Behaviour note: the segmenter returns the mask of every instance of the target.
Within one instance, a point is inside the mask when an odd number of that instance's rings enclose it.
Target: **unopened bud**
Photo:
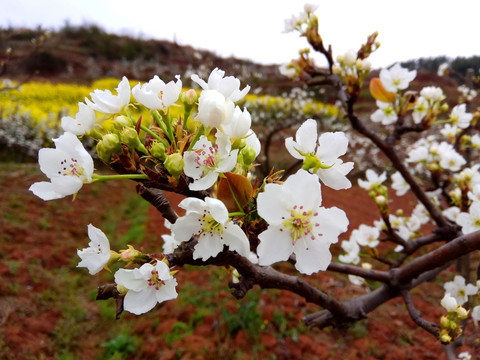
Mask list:
[[[444,332],[440,334],[440,339],[442,343],[450,343],[452,340],[451,336],[446,332]]]
[[[257,154],[256,153],[253,147],[249,145],[250,146],[246,146],[241,150],[241,154],[243,157],[243,161],[245,165],[249,165],[252,164],[255,159]]]
[[[142,152],[146,154],[148,153],[146,149],[140,140],[137,131],[133,128],[129,127],[125,127],[121,133],[121,141],[126,144],[129,148],[133,148]]]
[[[468,316],[469,311],[468,311],[464,308],[461,306],[459,306],[456,310],[457,315],[459,319],[466,319]]]
[[[163,143],[159,142],[153,142],[150,149],[150,153],[156,158],[162,161],[164,161],[166,157],[165,152],[165,146]]]
[[[341,67],[337,65],[333,65],[332,68],[332,73],[336,75],[340,75],[342,73],[342,69]]]
[[[97,153],[101,160],[109,164],[112,153],[121,153],[121,147],[119,137],[115,134],[107,134],[103,135],[102,139],[98,142],[96,147]]]
[[[123,130],[122,129],[127,127],[131,127],[134,125],[130,118],[127,117],[123,115],[119,115],[121,116],[117,116],[114,120],[114,127],[119,130]]]
[[[441,328],[445,329],[448,328],[449,328],[450,324],[450,320],[445,316],[443,316],[440,318],[440,322]]]
[[[184,161],[182,157],[179,153],[175,153],[166,157],[166,161],[165,159],[164,165],[167,170],[174,178],[178,179],[182,173],[184,165]]]
[[[193,105],[198,100],[198,96],[197,92],[193,89],[189,89],[181,94],[180,97],[181,102],[185,104],[186,105]]]
[[[443,112],[448,111],[449,107],[447,103],[443,103],[440,107],[440,111]]]
[[[382,195],[378,195],[380,196],[376,196],[375,201],[378,205],[382,205],[386,204],[386,197]]]

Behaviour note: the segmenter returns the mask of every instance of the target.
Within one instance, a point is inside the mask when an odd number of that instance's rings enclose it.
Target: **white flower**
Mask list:
[[[472,356],[467,352],[461,352],[458,356],[458,360],[472,360]]]
[[[341,244],[341,248],[345,251],[345,254],[341,255],[339,255],[339,260],[344,263],[348,263],[357,264],[360,262],[359,252],[360,254],[360,248],[358,244],[355,239],[350,238],[347,242],[347,240],[343,240]]]
[[[472,202],[476,201],[480,201],[480,184],[475,184],[472,190],[468,192],[467,196]]]
[[[444,286],[445,291],[451,295],[455,299],[457,304],[461,305],[468,301],[468,295],[473,295],[478,292],[478,288],[471,284],[466,284],[465,279],[463,276],[458,275],[454,277],[454,281],[446,282]]]
[[[445,125],[440,131],[441,134],[448,140],[453,143],[457,134],[459,131],[458,127],[455,125],[452,126],[451,124],[445,124]]]
[[[186,198],[178,205],[182,208],[186,210],[186,215],[178,219],[172,226],[172,233],[176,240],[181,242],[190,240],[191,236],[196,236],[198,239],[193,255],[193,259],[198,259],[207,260],[208,258],[217,256],[223,249],[225,245],[228,246],[230,251],[235,251],[241,255],[247,257],[249,256],[250,248],[249,242],[243,230],[230,219],[229,220],[228,211],[224,203],[217,199],[206,197],[204,201],[196,198]]]
[[[113,95],[110,90],[104,90],[104,91],[96,89],[90,94],[92,101],[85,97],[86,104],[92,108],[92,109],[102,113],[111,114],[119,113],[124,106],[129,103],[130,99],[130,86],[127,78],[124,76],[116,89],[118,95]]]
[[[37,182],[30,186],[29,190],[39,197],[44,200],[50,200],[62,198],[77,193],[84,184],[92,181],[92,176],[94,168],[93,159],[85,149],[82,144],[74,134],[66,132],[57,139],[53,139],[56,149],[46,148],[40,149],[38,157],[41,171],[50,179],[50,182]]]
[[[358,229],[353,230],[349,240],[354,240],[360,245],[369,247],[374,248],[379,244],[379,239],[380,233],[378,228],[369,226],[364,224],[361,224]]]
[[[221,131],[231,139],[235,139],[245,137],[248,133],[250,129],[251,123],[251,116],[246,108],[242,111],[240,107],[236,106],[231,117],[229,121],[223,124],[219,127]]]
[[[237,160],[238,148],[230,152],[231,146],[229,139],[223,136],[217,136],[217,141],[214,146],[203,134],[194,146],[192,150],[184,153],[184,173],[195,180],[188,185],[191,190],[204,190],[209,188],[217,181],[219,174],[232,170]]]
[[[437,102],[442,101],[445,97],[441,88],[432,86],[428,86],[423,88],[420,92],[420,96],[426,99],[430,104],[430,106],[432,102]]]
[[[480,305],[477,305],[472,309],[471,316],[476,322],[480,321]]]
[[[454,222],[456,222],[456,220],[458,216],[461,212],[460,208],[455,206],[452,206],[442,211],[442,214],[448,219]]]
[[[261,150],[261,143],[256,134],[252,129],[250,129],[247,134],[245,139],[246,143],[246,146],[250,146],[254,149],[256,156],[258,156]]]
[[[247,85],[244,89],[240,91],[240,80],[232,76],[224,77],[225,72],[217,68],[215,68],[210,74],[208,79],[208,83],[201,79],[200,79],[198,75],[194,74],[191,77],[192,80],[198,84],[205,90],[215,90],[221,93],[225,98],[235,102],[243,98],[247,94],[251,87]]]
[[[150,110],[158,110],[171,105],[176,102],[182,89],[182,82],[179,75],[174,76],[177,80],[176,82],[172,81],[166,84],[156,74],[149,82],[142,85],[138,84],[132,89],[132,93],[136,100]]]
[[[408,158],[405,160],[408,162],[419,162],[427,160],[429,157],[429,151],[428,147],[424,145],[417,144],[409,151],[408,152]]]
[[[169,300],[175,299],[178,295],[175,289],[177,282],[170,273],[169,267],[163,261],[157,261],[155,266],[149,263],[143,264],[140,268],[132,269],[119,269],[115,274],[115,283],[124,287],[129,290],[125,296],[123,305],[125,310],[137,315],[143,314],[153,309],[156,304]]]
[[[281,75],[282,75],[289,78],[295,78],[297,71],[293,66],[290,66],[290,63],[282,63],[278,68],[279,71]]]
[[[88,245],[89,247],[82,250],[77,250],[77,254],[81,259],[81,260],[77,267],[86,267],[91,275],[96,274],[101,271],[108,262],[110,258],[110,247],[108,239],[104,233],[99,229],[95,227],[90,223],[88,226],[88,236],[90,240]]]
[[[449,69],[450,66],[448,62],[447,62],[440,64],[437,70],[437,75],[441,76],[445,76],[448,73]]]
[[[173,253],[175,249],[179,246],[181,242],[177,241],[173,235],[173,234],[167,235],[169,234],[163,234],[161,236],[164,242],[163,245],[163,253],[165,254],[169,254]],[[165,229],[166,227],[169,231],[170,230],[172,225],[169,221],[165,219],[164,223]]]
[[[396,189],[396,195],[398,196],[402,196],[406,194],[410,188],[410,185],[406,182],[401,174],[397,171],[391,175],[392,184],[391,186],[395,191]]]
[[[452,109],[449,120],[455,125],[463,129],[467,128],[470,124],[471,121],[473,117],[473,114],[467,113],[466,110],[466,104],[459,104],[461,105],[457,105]]]
[[[471,143],[473,148],[480,148],[480,135],[476,134],[474,134],[471,138]]]
[[[268,229],[258,236],[260,243],[257,249],[260,265],[269,265],[279,261],[287,260],[293,252],[296,256],[296,262],[295,267],[302,273],[309,274],[326,269],[330,263],[332,257],[329,248],[331,244],[337,242],[339,234],[346,231],[348,226],[348,220],[343,210],[334,207],[327,209],[321,206],[322,198],[320,184],[317,177],[304,170],[299,170],[296,174],[291,176],[282,184],[267,184],[264,191],[258,195],[257,204],[257,210],[259,215],[269,223]]]
[[[366,180],[360,179],[358,179],[358,185],[362,188],[367,189],[365,190],[370,190],[384,182],[386,179],[386,172],[384,172],[380,175],[376,174],[376,172],[369,168],[366,172]]]
[[[83,135],[89,131],[94,124],[95,120],[95,113],[90,107],[83,103],[78,103],[79,107],[79,111],[76,113],[75,118],[68,116],[62,117],[61,122],[62,129],[66,132],[72,133],[78,136]]]
[[[442,307],[443,307],[449,312],[455,311],[458,306],[456,299],[450,295],[451,294],[447,292],[442,299],[440,303],[441,303]]]
[[[408,69],[402,68],[398,63],[389,68],[390,69],[383,68],[380,72],[379,76],[383,86],[387,91],[396,93],[398,90],[402,90],[406,89],[411,81],[415,78],[416,74],[416,70],[410,71]]]
[[[198,121],[208,128],[218,127],[229,122],[233,114],[235,106],[231,100],[226,98],[223,94],[216,90],[203,90],[199,97],[198,116]]]
[[[415,124],[419,124],[425,116],[427,114],[429,106],[427,101],[424,97],[420,96],[416,99],[415,105],[412,114],[413,120]]]
[[[304,165],[307,164],[325,185],[337,190],[351,188],[351,183],[346,176],[353,169],[353,162],[344,163],[339,157],[346,153],[348,146],[348,139],[343,132],[325,133],[318,137],[318,147],[317,144],[317,126],[316,121],[312,119],[308,119],[299,128],[296,133],[296,141],[291,136],[285,140],[285,145],[288,151],[294,158],[304,160]]]
[[[388,125],[392,124],[396,122],[398,118],[398,116],[396,112],[391,103],[388,103],[377,100],[376,103],[379,108],[375,112],[371,114],[370,119],[374,122],[379,122],[383,124],[384,125]]]
[[[457,224],[462,227],[462,232],[465,234],[471,233],[480,230],[480,201],[475,201],[470,205],[469,212],[462,212],[457,216],[456,220]]]

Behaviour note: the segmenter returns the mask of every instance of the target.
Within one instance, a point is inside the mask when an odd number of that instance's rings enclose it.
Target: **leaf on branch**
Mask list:
[[[372,78],[369,86],[370,92],[375,99],[384,102],[388,103],[392,102],[395,98],[396,94],[392,92],[388,92],[384,87],[379,78]]]
[[[224,173],[225,177],[221,178],[218,184],[217,194],[217,198],[225,204],[229,212],[241,211],[246,204],[252,199],[253,192],[253,188],[249,180],[244,176],[232,173]]]

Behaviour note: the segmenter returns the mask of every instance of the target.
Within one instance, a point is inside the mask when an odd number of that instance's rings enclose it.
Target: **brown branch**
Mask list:
[[[420,312],[416,309],[414,305],[409,290],[401,290],[401,294],[405,303],[409,314],[411,318],[417,325],[433,335],[438,339],[439,337],[439,328],[437,324],[428,321],[422,318]]]
[[[178,216],[173,209],[170,203],[166,198],[162,190],[154,188],[149,188],[142,185],[138,184],[136,188],[139,195],[146,200],[152,204],[162,215],[168,221],[173,224],[177,220]]]
[[[384,271],[372,270],[367,270],[360,267],[332,262],[328,267],[326,271],[329,271],[351,275],[359,276],[365,279],[383,282],[384,283],[388,283],[390,280],[390,276],[389,272]]]

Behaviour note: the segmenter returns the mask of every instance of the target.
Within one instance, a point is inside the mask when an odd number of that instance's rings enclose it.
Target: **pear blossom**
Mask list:
[[[475,184],[472,189],[472,190],[467,193],[468,198],[473,202],[476,201],[480,201],[480,184]]]
[[[350,240],[345,240],[341,242],[341,247],[345,252],[345,254],[339,255],[339,260],[344,263],[358,264],[360,261],[359,252],[360,254],[360,249],[359,245],[355,239],[353,238],[348,239]]]
[[[68,116],[62,117],[61,122],[62,129],[66,132],[69,132],[75,135],[79,136],[84,134],[90,131],[95,122],[95,113],[90,107],[85,104],[80,102],[79,104],[79,110],[76,114],[74,118]]]
[[[429,108],[427,100],[423,97],[419,96],[416,101],[412,112],[412,117],[415,124],[419,124],[426,115],[428,111]]]
[[[446,62],[444,63],[440,64],[437,70],[437,75],[442,76],[446,76],[444,75],[448,74],[449,69],[450,65],[448,62]]]
[[[94,110],[102,113],[111,114],[115,114],[120,112],[123,107],[129,103],[130,99],[130,86],[127,78],[124,76],[116,89],[118,95],[113,95],[110,90],[100,90],[96,89],[90,94],[92,101],[85,97],[86,104]]]
[[[460,128],[464,129],[468,127],[473,117],[473,114],[469,113],[466,112],[466,104],[459,104],[461,105],[456,105],[452,110],[449,119],[452,123],[456,125]]]
[[[198,116],[198,121],[208,128],[218,127],[229,122],[232,117],[235,107],[234,103],[217,90],[203,90],[199,97]]]
[[[271,183],[265,185],[265,190],[258,195],[257,202],[257,213],[269,224],[268,229],[258,235],[260,242],[257,248],[260,265],[270,265],[276,262],[287,260],[293,252],[296,256],[296,262],[295,266],[300,273],[310,274],[327,268],[330,263],[332,257],[329,249],[330,245],[337,242],[339,234],[346,231],[349,223],[344,211],[334,207],[327,209],[321,206],[322,196],[318,177],[304,170],[300,169],[297,173],[289,177],[283,184]]]
[[[239,108],[241,107],[236,106],[231,117],[229,121],[224,124],[220,125],[220,130],[231,139],[236,139],[241,138],[247,136],[251,126],[251,116],[245,107],[243,111]]]
[[[452,145],[446,142],[441,142],[435,150],[433,150],[433,146],[429,151],[440,157],[440,161],[439,164],[443,169],[447,169],[453,171],[459,171],[462,166],[466,164],[465,158],[458,153]]]
[[[384,68],[380,71],[379,77],[384,87],[387,91],[396,93],[398,90],[402,90],[406,89],[411,81],[415,78],[416,74],[416,70],[410,71],[406,68],[402,68],[397,62],[396,64],[389,68],[390,69]]]
[[[470,88],[465,85],[460,85],[457,89],[465,99],[467,101],[472,101],[477,95],[478,94],[476,90]]]
[[[442,215],[443,215],[448,219],[454,222],[456,222],[456,220],[458,216],[461,212],[460,208],[456,206],[452,206],[442,211]]]
[[[296,141],[291,136],[285,140],[285,145],[289,153],[296,159],[304,160],[304,167],[312,170],[326,186],[330,187],[336,190],[351,188],[351,183],[346,176],[353,169],[353,162],[344,163],[339,157],[346,153],[348,146],[348,139],[343,132],[331,132],[320,135],[317,141],[317,125],[316,121],[312,119],[308,119],[299,128],[296,133]]]
[[[432,86],[428,86],[423,88],[420,92],[420,96],[428,101],[429,105],[431,106],[435,102],[439,102],[446,98],[445,97],[445,96],[442,89],[439,87]]]
[[[462,212],[458,215],[456,219],[456,223],[462,227],[462,232],[465,234],[471,233],[480,230],[480,201],[475,201],[470,205],[469,212]]]
[[[87,268],[90,274],[94,275],[101,271],[107,264],[110,258],[110,246],[109,241],[105,234],[99,229],[90,224],[88,226],[88,236],[90,240],[88,245],[89,247],[82,250],[77,250],[77,254],[81,259],[81,260],[77,267],[83,267]]]
[[[56,149],[46,148],[40,149],[38,158],[40,169],[50,180],[50,182],[37,182],[30,186],[29,190],[45,201],[62,198],[66,196],[76,194],[84,184],[91,182],[94,168],[93,160],[89,153],[85,150],[82,144],[74,134],[67,132],[57,139],[53,139]]]
[[[478,322],[480,321],[480,305],[476,305],[472,310],[471,315],[472,319],[473,319]]]
[[[260,153],[261,149],[261,143],[256,134],[251,128],[247,133],[246,138],[245,137],[246,146],[251,146],[254,150],[257,157]]]
[[[154,308],[155,304],[170,300],[175,299],[178,295],[175,289],[177,282],[171,274],[168,266],[163,261],[157,261],[155,266],[150,263],[143,264],[140,268],[130,269],[118,269],[114,276],[116,284],[125,287],[128,291],[124,298],[123,306],[125,310],[134,314],[139,315],[147,312]]]
[[[445,291],[451,295],[456,301],[457,305],[462,305],[468,301],[468,295],[473,295],[478,292],[478,288],[474,285],[470,284],[466,284],[465,279],[463,276],[458,275],[454,277],[454,281],[445,282],[444,287]]]
[[[175,82],[171,81],[166,84],[156,74],[149,82],[142,85],[138,84],[132,89],[132,93],[136,100],[150,110],[158,110],[172,105],[178,98],[182,89],[182,82],[179,74],[174,77],[178,80]]]
[[[205,190],[211,187],[217,181],[219,174],[232,170],[237,161],[238,149],[231,151],[231,145],[229,139],[218,134],[215,146],[203,134],[195,144],[192,150],[184,152],[184,166],[183,170],[186,175],[194,179],[189,185],[190,190]]]
[[[358,179],[358,185],[366,190],[370,190],[374,188],[382,183],[387,179],[386,174],[386,172],[381,173],[383,174],[378,175],[374,170],[370,169],[369,168],[366,172],[366,180],[360,179]]]
[[[242,256],[249,257],[250,247],[248,239],[242,229],[229,218],[227,209],[223,202],[217,199],[206,197],[204,201],[196,198],[185,198],[178,206],[186,210],[185,216],[181,217],[171,226],[172,234],[177,241],[181,242],[190,240],[193,235],[199,240],[194,249],[193,258],[205,260],[218,255],[226,244],[230,251],[235,251]]]
[[[444,296],[440,302],[443,308],[444,307],[447,311],[448,312],[452,312],[456,310],[458,306],[457,302],[455,298],[456,297],[451,296],[451,294],[447,292]]]
[[[480,135],[476,134],[475,133],[472,137],[471,135],[471,144],[472,148],[480,148]]]
[[[465,351],[466,352],[461,352],[458,356],[458,360],[472,360],[472,357],[470,353]],[[472,316],[473,318],[473,315]]]
[[[454,143],[456,138],[456,136],[459,132],[459,130],[457,126],[455,125],[452,126],[451,124],[445,124],[445,125],[440,131],[440,132],[446,139],[452,143]]]
[[[173,235],[173,234],[167,235],[169,234],[163,234],[161,236],[163,240],[163,253],[165,254],[169,254],[173,253],[175,249],[179,246],[181,242],[177,241]],[[165,229],[166,227],[169,231],[170,230],[172,225],[169,221],[165,219],[164,223]]]
[[[391,103],[388,103],[377,100],[376,103],[379,108],[375,112],[371,114],[370,119],[374,122],[379,122],[384,125],[388,125],[392,124],[396,122],[398,118],[398,116],[394,108]]]
[[[358,229],[353,230],[350,239],[352,239],[360,245],[367,246],[371,248],[375,248],[379,243],[379,239],[380,233],[378,228],[370,226],[363,224],[361,224]]]
[[[225,77],[225,72],[217,68],[215,68],[211,73],[208,78],[208,82],[206,82],[194,73],[191,77],[192,80],[201,86],[203,90],[215,90],[222,94],[226,99],[236,102],[243,98],[247,94],[251,87],[247,85],[244,89],[240,91],[240,80],[232,76]]]
[[[410,188],[410,185],[406,182],[401,174],[397,171],[391,175],[392,184],[391,187],[396,191],[396,195],[398,196],[402,196],[406,194]]]

